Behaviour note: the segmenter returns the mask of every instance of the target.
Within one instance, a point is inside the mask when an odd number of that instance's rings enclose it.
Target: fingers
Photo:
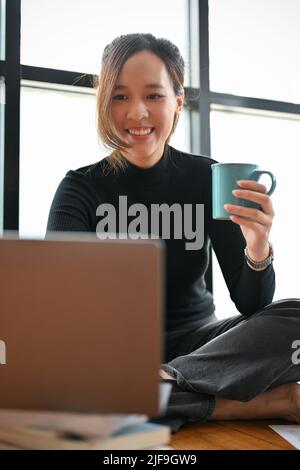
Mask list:
[[[254,180],[241,180],[237,181],[238,185],[243,188],[264,193],[268,192],[267,191],[267,188],[262,184]]]
[[[266,214],[274,218],[274,212],[271,198],[266,192],[267,190],[265,186],[253,180],[239,180],[238,183],[241,189],[237,189],[232,191],[234,195],[239,198],[249,200],[257,203],[261,205],[261,210]]]
[[[231,221],[240,226],[246,228],[252,229],[256,231],[260,228],[260,229],[264,230],[269,227],[266,225],[268,224],[262,224],[256,221],[257,220],[250,219],[240,216],[234,215],[230,215],[230,217]]]
[[[260,205],[260,209],[254,208],[250,208],[233,204],[225,204],[224,207],[231,215],[231,220],[238,224],[250,227],[254,223],[265,226],[271,226],[274,213],[272,202],[270,196],[266,192],[267,190],[265,186],[253,180],[239,180],[238,183],[241,189],[236,189],[232,191],[233,195],[237,198],[254,202]]]
[[[234,195],[238,198],[244,199],[255,202],[261,205],[262,209],[263,212],[269,215],[274,215],[274,213],[271,199],[267,194],[253,191],[254,190],[237,189],[239,190],[234,190],[232,191]]]
[[[258,209],[252,208],[248,208],[241,206],[229,204],[225,204],[224,207],[227,211],[236,216],[245,218],[258,223],[262,225],[267,225],[269,222],[269,218],[265,213]]]

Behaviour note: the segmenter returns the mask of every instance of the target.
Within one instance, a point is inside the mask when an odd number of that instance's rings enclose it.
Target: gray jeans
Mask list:
[[[181,424],[186,421],[206,421],[212,413],[215,405],[215,396],[233,400],[246,401],[267,390],[289,382],[296,382],[300,380],[300,365],[293,362],[292,357],[296,350],[292,348],[293,341],[300,340],[300,299],[285,299],[268,305],[262,310],[247,318],[241,315],[218,321],[214,315],[201,322],[193,324],[186,328],[166,334],[165,361],[161,368],[175,378],[165,416],[181,420]]]

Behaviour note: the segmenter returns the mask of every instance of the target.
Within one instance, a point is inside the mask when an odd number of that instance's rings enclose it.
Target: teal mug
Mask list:
[[[238,180],[253,180],[258,181],[262,174],[268,174],[271,179],[271,187],[267,194],[271,195],[275,189],[276,185],[276,180],[274,176],[270,171],[260,170],[258,169],[258,165],[245,163],[217,163],[211,165],[212,171],[212,215],[213,219],[226,220],[230,219],[230,213],[224,208],[224,204],[231,204],[253,208],[261,208],[261,206],[254,202],[235,197],[231,192],[235,189],[243,189],[237,183]]]

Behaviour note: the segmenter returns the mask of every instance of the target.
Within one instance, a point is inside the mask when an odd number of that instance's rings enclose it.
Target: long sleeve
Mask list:
[[[84,175],[69,171],[59,185],[57,189],[50,209],[47,226],[47,231],[91,231],[95,230],[95,219],[96,215],[95,206],[95,195],[92,187],[87,177]]]
[[[244,260],[244,238],[239,227],[230,221],[216,221],[211,219],[211,165],[214,161],[209,158],[187,154],[166,145],[166,150],[160,160],[152,167],[145,169],[128,162],[124,171],[116,173],[106,171],[107,158],[89,166],[69,171],[58,187],[52,203],[48,220],[47,231],[74,231],[95,232],[103,216],[97,215],[100,204],[108,204],[112,207],[118,233],[120,214],[126,218],[127,226],[134,220],[127,210],[135,204],[142,205],[143,211],[147,211],[149,227],[152,227],[151,210],[153,206],[163,208],[159,221],[159,231],[165,242],[166,311],[167,324],[170,328],[211,315],[215,308],[212,295],[206,288],[204,275],[209,261],[208,250],[209,238],[216,254],[232,299],[240,312],[245,315],[250,315],[272,301],[275,284],[275,277],[272,265],[262,272],[252,271]],[[196,234],[203,230],[204,246],[200,249],[187,249],[186,244],[192,240],[191,236],[196,225]],[[181,238],[174,237],[179,226],[171,209],[181,207],[180,215],[184,225]],[[192,214],[197,204],[203,205],[205,213],[204,228],[202,218],[190,220],[187,214]],[[126,198],[126,208],[120,203],[120,197]],[[165,230],[163,224],[168,224],[169,230]],[[168,207],[170,211],[169,220],[164,214],[168,215]],[[137,234],[141,230],[137,226]],[[125,215],[120,213],[125,210]]]

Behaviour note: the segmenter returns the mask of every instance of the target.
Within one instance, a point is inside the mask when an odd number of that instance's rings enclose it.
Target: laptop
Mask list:
[[[154,415],[159,412],[159,368],[162,361],[162,334],[164,323],[164,245],[163,240],[99,240],[93,235],[55,232],[45,240],[19,239],[7,237],[0,239],[0,335],[1,347],[0,374],[0,409],[21,410],[42,410],[93,413],[139,413]]]

